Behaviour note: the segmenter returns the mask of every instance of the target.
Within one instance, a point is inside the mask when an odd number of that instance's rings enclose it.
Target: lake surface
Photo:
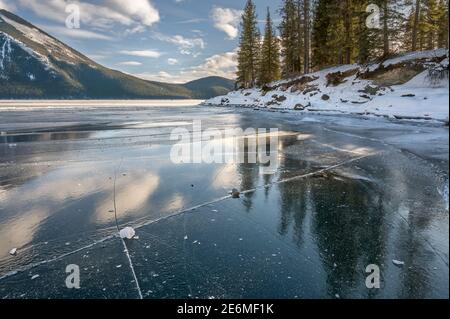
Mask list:
[[[202,107],[192,102],[51,102],[22,102],[6,107],[3,101],[0,107],[0,298],[139,298],[140,292],[144,298],[449,298],[448,141],[448,129],[433,123],[393,122],[385,120],[289,113],[276,113],[241,109]],[[175,142],[169,138],[174,128],[193,130],[194,120],[200,120],[203,128],[275,128],[279,130],[278,163],[271,173],[263,172],[261,163],[199,164],[176,164],[169,158]],[[80,289],[67,289],[66,284],[66,267],[72,264],[80,267]],[[373,264],[380,268],[381,288],[366,288],[366,267]],[[130,259],[117,232],[115,215],[119,227],[134,226],[138,238],[125,240]],[[227,195],[233,187],[243,192],[237,200]],[[15,257],[9,253],[12,248],[19,249]],[[395,265],[393,260],[401,261],[405,265]]]

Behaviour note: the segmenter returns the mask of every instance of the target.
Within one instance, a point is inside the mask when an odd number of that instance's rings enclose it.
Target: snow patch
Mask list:
[[[11,60],[11,51],[12,53],[11,44],[11,40],[9,37],[5,37],[2,32],[1,34],[0,34],[4,40],[2,47],[1,45],[0,56],[0,70],[4,70],[5,68],[5,64],[6,62]]]

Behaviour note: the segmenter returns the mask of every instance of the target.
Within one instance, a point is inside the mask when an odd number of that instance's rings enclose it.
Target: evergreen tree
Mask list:
[[[274,29],[273,24],[270,13],[270,9],[267,7],[267,15],[266,24],[263,43],[261,53],[261,61],[259,77],[259,84],[262,85],[267,84],[275,80],[279,80],[281,76],[280,61],[280,53],[279,42]]]
[[[327,0],[318,0],[315,10],[312,28],[312,64],[313,68],[318,69],[331,64],[330,49],[329,47],[330,35],[329,31],[332,24],[331,14],[329,5],[331,1]]]
[[[439,4],[440,10],[440,15],[437,22],[438,24],[437,43],[437,47],[440,48],[449,48],[449,4],[448,0],[441,0]]]
[[[282,55],[284,63],[283,68],[283,76],[292,76],[301,73],[302,69],[302,60],[303,50],[301,42],[300,17],[298,7],[295,0],[284,0],[280,13],[282,21],[280,25],[280,30],[282,51]]]
[[[238,63],[237,82],[239,87],[246,88],[254,87],[257,83],[258,70],[260,54],[260,33],[257,20],[256,8],[252,0],[248,0],[242,17],[241,26],[241,32],[238,53]]]

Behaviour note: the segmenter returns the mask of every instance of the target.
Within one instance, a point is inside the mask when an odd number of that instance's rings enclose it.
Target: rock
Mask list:
[[[131,239],[136,235],[135,230],[131,227],[127,227],[121,230],[120,231],[120,237],[123,239]]]
[[[348,101],[349,100],[345,100],[341,98],[340,101],[343,103],[347,103]]]
[[[398,267],[403,267],[405,264],[405,262],[397,260],[393,259],[395,260],[392,260],[393,264]]]
[[[276,100],[278,102],[283,102],[287,100],[288,99],[284,96],[273,95],[272,98]]]
[[[364,93],[372,95],[376,95],[380,89],[380,87],[376,86],[367,85],[363,90],[360,90],[357,92]]]
[[[323,94],[322,96],[322,100],[327,101],[330,99],[330,96],[326,94]]]
[[[232,198],[236,198],[234,199],[240,198],[240,192],[236,189],[234,188],[231,192],[231,193]]]
[[[316,86],[311,86],[307,87],[303,92],[303,95],[307,95],[306,94],[315,92],[319,91],[318,87]]]
[[[15,256],[17,253],[17,248],[14,248],[10,250],[9,254],[13,256]]]
[[[305,106],[300,103],[299,103],[294,106],[294,110],[304,110],[308,107],[311,106],[311,103],[309,103]]]

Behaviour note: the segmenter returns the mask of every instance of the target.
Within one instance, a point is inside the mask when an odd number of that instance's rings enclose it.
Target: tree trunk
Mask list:
[[[389,56],[390,51],[389,44],[389,39],[388,16],[389,15],[388,8],[388,0],[384,0],[383,3],[383,10],[384,14],[383,19],[383,56],[385,57]]]
[[[297,60],[298,66],[298,73],[302,73],[302,59],[301,61],[302,56],[301,51],[302,53],[302,42],[301,40],[303,36],[302,31],[302,22],[303,24],[302,17],[302,0],[298,0],[297,3],[297,19],[298,17],[297,26],[297,41],[298,49],[297,56],[298,62]]]
[[[416,0],[415,11],[413,27],[412,36],[412,51],[416,51],[417,47],[417,38],[418,28],[420,16],[420,0]]]
[[[351,57],[352,45],[351,41],[352,27],[352,21],[351,4],[351,0],[345,0],[344,17],[345,39],[345,63],[350,65],[351,61]]]
[[[310,1],[308,0],[304,0],[304,73],[309,73],[310,71]]]

